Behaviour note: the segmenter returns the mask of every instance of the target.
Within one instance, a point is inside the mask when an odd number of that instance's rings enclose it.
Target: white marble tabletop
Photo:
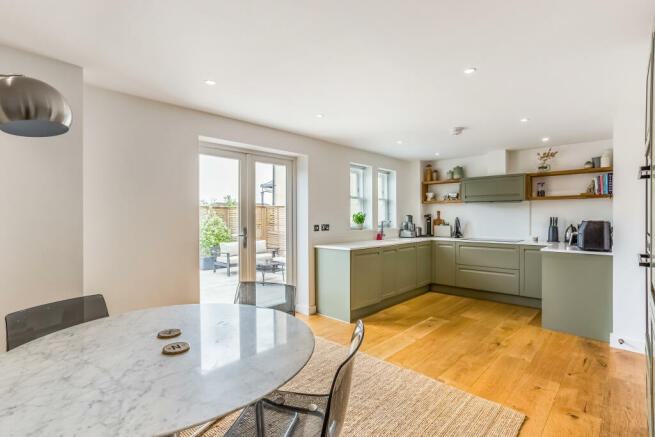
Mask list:
[[[314,335],[305,323],[282,312],[250,306],[221,304],[205,304],[162,307],[127,313],[82,324],[43,337],[0,355],[0,436],[151,436],[164,435],[226,415],[262,397],[290,380],[309,360],[314,348]],[[161,354],[163,346],[176,340],[190,343],[190,350],[182,355],[168,356]],[[180,328],[183,335],[169,340],[157,339],[157,332],[167,328]]]

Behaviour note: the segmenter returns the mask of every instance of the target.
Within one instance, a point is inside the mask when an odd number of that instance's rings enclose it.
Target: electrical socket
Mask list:
[[[329,231],[329,224],[321,224],[321,231]]]
[[[316,224],[314,226],[313,224],[313,229],[315,232],[320,231],[320,225]]]

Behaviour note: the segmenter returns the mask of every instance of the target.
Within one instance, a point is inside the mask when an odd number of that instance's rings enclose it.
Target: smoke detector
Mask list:
[[[464,127],[459,126],[457,127],[452,127],[450,131],[451,135],[460,135],[463,131],[466,128]]]

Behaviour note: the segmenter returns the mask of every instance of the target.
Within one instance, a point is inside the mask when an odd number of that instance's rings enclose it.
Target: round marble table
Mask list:
[[[48,335],[0,355],[0,428],[2,436],[149,436],[164,435],[226,415],[258,399],[287,382],[307,363],[314,349],[314,335],[305,323],[282,312],[247,305],[205,304],[162,307],[132,312],[93,321]],[[162,346],[175,341],[189,342],[191,350],[181,355],[162,355]],[[156,338],[159,330],[176,327],[182,330],[182,336],[166,340]]]

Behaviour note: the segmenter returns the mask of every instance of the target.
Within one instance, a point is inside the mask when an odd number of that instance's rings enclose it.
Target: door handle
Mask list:
[[[650,179],[651,177],[651,172],[652,170],[650,165],[646,166],[641,166],[640,169],[639,175],[639,179]]]
[[[247,229],[245,226],[243,229],[243,234],[238,234],[237,237],[242,237],[243,239],[243,247],[244,249],[247,248]]]
[[[641,267],[651,267],[650,256],[649,254],[645,254],[641,253],[642,254],[638,254],[638,265]]]

